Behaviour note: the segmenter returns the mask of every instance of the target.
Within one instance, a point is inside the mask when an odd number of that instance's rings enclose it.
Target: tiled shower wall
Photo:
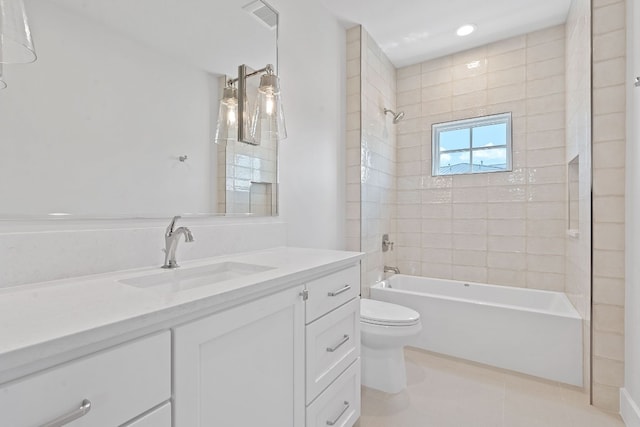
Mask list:
[[[406,111],[406,119],[398,125],[397,238],[396,243],[399,268],[409,274],[560,291],[564,290],[565,272],[566,190],[565,137],[565,26],[561,25],[398,70],[398,109]],[[431,177],[431,124],[504,112],[513,112],[513,172]]]
[[[396,129],[391,116],[384,113],[385,108],[396,110],[396,70],[377,44],[362,28],[362,56],[361,65],[362,69],[361,154],[361,195],[362,199],[361,250],[366,253],[362,263],[363,275],[363,295],[368,297],[368,287],[384,278],[383,265],[396,266],[396,250],[383,253],[381,243],[383,234],[389,234],[392,240],[396,232],[395,223],[396,193]]]
[[[395,266],[395,251],[382,252],[381,242],[383,234],[395,235],[396,177],[396,132],[391,116],[383,114],[385,108],[395,110],[396,100],[396,69],[369,35],[361,26],[349,30],[347,36],[348,41],[347,124],[348,192],[347,196],[348,210],[348,249],[360,250],[366,254],[362,261],[362,295],[367,298],[369,287],[384,278],[383,266],[388,265]]]
[[[569,227],[573,229],[566,237],[566,274],[565,291],[583,319],[583,377],[586,390],[590,388],[591,346],[591,180],[591,54],[591,15],[590,0],[573,0],[566,23],[566,161],[573,161],[578,164],[577,177],[577,185],[569,190],[569,199],[575,203],[575,209],[570,209]]]
[[[615,412],[619,411],[619,390],[624,381],[624,321],[625,289],[624,277],[625,243],[625,139],[626,103],[625,81],[626,59],[626,20],[624,0],[593,0],[593,32],[592,36],[593,50],[593,270],[592,321],[593,325],[592,398],[594,405]]]

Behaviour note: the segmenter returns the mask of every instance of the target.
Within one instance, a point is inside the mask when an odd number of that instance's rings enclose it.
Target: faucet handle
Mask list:
[[[175,224],[177,221],[177,220],[181,218],[181,216],[177,215],[178,216],[174,216],[166,230],[165,236],[169,236],[173,233]]]

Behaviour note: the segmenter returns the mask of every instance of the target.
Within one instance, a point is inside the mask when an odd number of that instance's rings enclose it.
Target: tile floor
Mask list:
[[[408,388],[395,396],[362,387],[362,413],[358,427],[625,427],[620,417],[600,411],[588,405],[586,395],[576,389],[554,383],[441,356],[413,349],[405,349],[405,356],[407,364]]]

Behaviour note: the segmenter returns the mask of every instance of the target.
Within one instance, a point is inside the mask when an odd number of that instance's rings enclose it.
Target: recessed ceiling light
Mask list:
[[[457,29],[456,34],[459,36],[466,36],[472,33],[476,30],[476,26],[471,24],[467,24],[462,26]]]

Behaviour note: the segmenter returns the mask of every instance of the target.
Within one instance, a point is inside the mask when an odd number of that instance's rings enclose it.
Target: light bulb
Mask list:
[[[273,93],[267,93],[266,95],[266,99],[265,112],[267,115],[272,116],[274,111],[274,98]]]

